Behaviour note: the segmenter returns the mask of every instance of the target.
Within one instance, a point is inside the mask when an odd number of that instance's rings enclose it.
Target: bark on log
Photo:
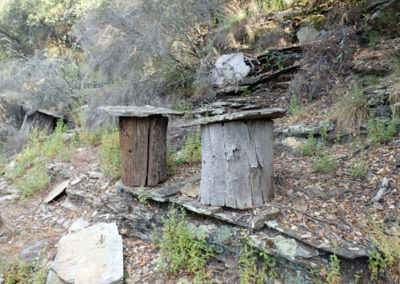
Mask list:
[[[148,117],[119,117],[120,135],[120,142],[123,183],[128,186],[153,186],[161,182],[166,180],[166,134],[168,122],[168,118],[160,116],[152,116]]]
[[[257,120],[255,121],[240,121],[221,123],[216,123],[202,126],[201,139],[202,137],[202,174],[199,194],[200,202],[207,205],[220,206],[224,206],[241,209],[251,208],[255,206],[262,206],[273,197],[273,120]]]

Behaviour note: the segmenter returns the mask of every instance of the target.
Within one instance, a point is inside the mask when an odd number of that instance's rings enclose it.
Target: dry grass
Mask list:
[[[308,102],[317,100],[324,96],[337,93],[343,83],[343,79],[351,70],[351,64],[353,59],[354,31],[348,28],[343,28],[337,27],[337,29],[332,31],[330,37],[324,40],[316,41],[306,47],[301,64],[302,68],[295,76],[291,84],[288,89],[288,95],[295,95],[303,101]]]
[[[354,85],[352,89],[348,92],[347,96],[344,97],[335,104],[333,108],[332,119],[334,119],[336,123],[336,130],[339,132],[344,131],[348,131],[351,133],[359,133],[361,126],[363,122],[368,120],[367,104],[367,100],[363,95],[362,91],[358,85]]]

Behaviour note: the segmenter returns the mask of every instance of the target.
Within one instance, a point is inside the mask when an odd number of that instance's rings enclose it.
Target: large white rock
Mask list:
[[[66,235],[61,238],[58,244],[57,255],[52,265],[53,275],[49,276],[47,283],[52,283],[57,276],[61,280],[67,283],[82,284],[116,284],[123,283],[123,250],[122,237],[118,234],[118,229],[115,223],[100,223],[95,225],[71,234]]]
[[[231,84],[236,83],[240,80],[244,78],[248,75],[250,71],[250,67],[245,64],[244,59],[244,53],[235,53],[233,54],[229,54],[221,56],[216,62],[213,70],[211,75],[213,84],[220,86],[226,84]]]

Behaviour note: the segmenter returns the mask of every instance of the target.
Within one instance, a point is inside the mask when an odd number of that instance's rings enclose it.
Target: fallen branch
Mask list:
[[[378,191],[376,195],[373,197],[372,201],[375,202],[379,202],[385,194],[387,189],[389,188],[389,182],[390,180],[388,178],[384,177],[382,181]]]

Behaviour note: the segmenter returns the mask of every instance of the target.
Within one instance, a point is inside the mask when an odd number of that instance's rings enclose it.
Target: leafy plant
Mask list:
[[[37,191],[45,189],[49,185],[51,178],[48,172],[48,168],[46,167],[46,163],[43,159],[43,161],[35,161],[30,169],[27,170],[25,175],[21,178],[16,180],[15,184],[17,188],[21,190],[22,196],[22,200],[30,196]]]
[[[312,156],[317,154],[322,150],[323,146],[324,145],[316,140],[318,139],[315,138],[313,133],[310,133],[306,142],[307,143],[303,143],[297,150],[301,152],[303,155],[308,156]]]
[[[119,131],[115,130],[107,134],[103,134],[101,141],[102,164],[105,174],[112,177],[116,179],[120,178],[122,175],[121,163],[120,158],[120,150]]]
[[[247,235],[241,239],[244,243],[240,251],[240,256],[238,260],[239,268],[240,282],[241,284],[250,283],[265,283],[265,278],[268,278],[271,282],[278,278],[278,274],[276,270],[276,264],[274,260],[269,255],[265,253],[252,248],[248,244],[248,240]],[[261,258],[262,262],[260,268],[257,264],[257,258]]]
[[[46,261],[38,259],[30,263],[26,261],[19,258],[16,258],[12,260],[8,260],[4,257],[0,257],[0,272],[3,278],[4,284],[14,284],[18,283],[41,284],[46,282],[47,274],[48,270]]]
[[[335,255],[330,255],[329,269],[326,272],[324,268],[321,272],[322,276],[327,284],[340,284],[341,282],[340,262],[339,258]]]
[[[167,172],[168,170],[171,174],[175,168],[182,166],[186,163],[190,164],[194,164],[200,162],[202,157],[201,154],[201,146],[200,133],[198,130],[196,133],[192,134],[187,137],[184,145],[180,151],[174,149],[168,148],[167,155]]]
[[[69,155],[72,150],[71,145],[67,145],[64,140],[64,135],[66,128],[62,120],[58,120],[54,134],[48,135],[46,131],[39,131],[34,128],[31,132],[28,143],[22,151],[22,152],[17,155],[13,162],[13,166],[6,168],[6,176],[12,180],[21,191],[23,198],[26,198],[38,190],[44,189],[49,183],[51,178],[48,172],[48,164],[51,159],[58,158],[65,160],[69,158]]]
[[[364,227],[375,249],[370,252],[369,265],[371,272],[371,279],[376,279],[382,272],[383,274],[386,270],[394,283],[398,283],[400,279],[400,230],[397,224],[393,224],[390,227],[386,225],[378,223],[377,221],[372,220]]]
[[[336,171],[336,162],[335,158],[327,154],[323,155],[325,156],[320,157],[314,162],[313,167],[312,166],[313,171],[322,173],[327,174],[333,175]]]
[[[387,268],[386,259],[376,250],[371,250],[370,253],[369,260],[368,258],[369,267],[371,274],[371,281],[378,280],[379,273],[380,274],[384,274],[385,272],[386,266]]]
[[[194,228],[189,227],[187,223],[184,219],[186,215],[183,209],[179,211],[175,207],[170,211],[169,218],[163,218],[162,237],[156,244],[160,250],[160,261],[158,266],[161,271],[175,274],[182,270],[184,270],[195,274],[195,279],[205,277],[205,267],[209,258],[213,256],[212,247],[209,246],[203,233],[199,231],[195,233]]]
[[[393,118],[393,119],[388,122],[379,121],[378,119],[370,119],[368,122],[368,137],[370,141],[374,144],[382,144],[390,142],[397,132],[397,120]]]
[[[362,177],[366,174],[367,171],[366,166],[366,161],[364,161],[358,160],[360,161],[356,161],[352,162],[350,170],[350,176],[354,179]]]
[[[251,92],[249,88],[247,87],[242,91],[241,95],[244,96],[246,96],[250,94],[251,94]]]
[[[139,193],[140,192],[138,196],[139,203],[145,206],[148,206],[149,204],[148,199],[147,201],[148,193],[142,185],[139,189]]]

